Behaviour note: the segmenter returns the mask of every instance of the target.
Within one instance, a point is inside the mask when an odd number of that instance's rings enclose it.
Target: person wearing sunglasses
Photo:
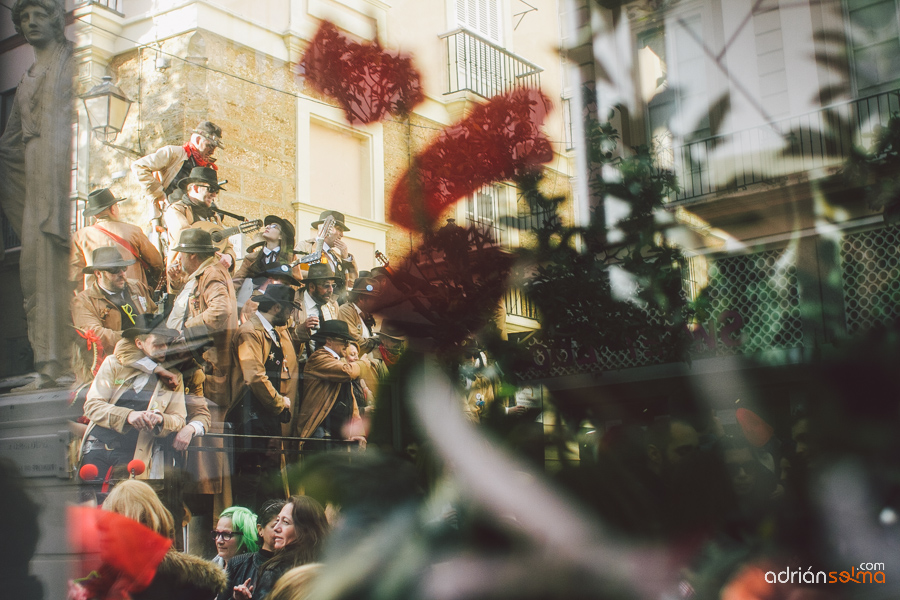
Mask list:
[[[241,553],[254,552],[258,551],[257,532],[257,517],[251,510],[238,506],[233,506],[226,509],[221,513],[215,529],[211,533],[218,555],[213,559],[214,563],[227,570],[228,564],[233,557]]]
[[[81,383],[91,382],[100,364],[94,364],[97,357],[112,354],[116,345],[122,338],[122,330],[135,326],[138,315],[155,313],[157,306],[153,301],[151,291],[140,281],[126,279],[126,267],[136,263],[134,258],[123,258],[115,247],[99,247],[92,252],[91,266],[83,268],[83,272],[92,274],[95,280],[89,287],[75,296],[70,306],[73,324],[84,342],[78,344],[75,363],[77,380]],[[99,344],[102,352],[94,352],[94,344]]]

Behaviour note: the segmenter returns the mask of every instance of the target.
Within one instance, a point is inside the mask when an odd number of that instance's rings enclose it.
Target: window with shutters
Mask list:
[[[848,39],[854,82],[858,96],[867,96],[897,87],[900,83],[900,13],[897,0],[846,0],[847,20],[849,27]]]
[[[503,44],[500,14],[500,0],[456,0],[456,15],[457,25],[468,29],[480,35],[497,44]]]

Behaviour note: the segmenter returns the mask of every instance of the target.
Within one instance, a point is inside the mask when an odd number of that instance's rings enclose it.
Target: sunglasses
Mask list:
[[[232,540],[234,536],[240,536],[243,534],[241,532],[212,530],[211,532],[211,536],[214,541],[221,537],[224,541],[228,541]]]
[[[111,274],[115,274],[124,273],[127,269],[127,267],[112,267],[114,268],[109,268],[103,269],[101,270]]]

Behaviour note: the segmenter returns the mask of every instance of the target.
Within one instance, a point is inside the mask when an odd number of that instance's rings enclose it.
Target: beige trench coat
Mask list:
[[[84,407],[84,416],[91,420],[82,441],[82,449],[79,453],[79,461],[83,450],[83,446],[95,427],[103,427],[124,434],[132,427],[127,422],[128,415],[133,411],[126,408],[115,406],[119,399],[143,372],[137,369],[124,366],[113,356],[108,356],[101,366],[88,392]],[[163,421],[161,428],[152,432],[143,429],[139,434],[134,459],[142,460],[147,467],[137,479],[145,479],[149,477],[154,437],[165,437],[181,430],[185,426],[186,409],[183,384],[179,373],[179,382],[176,390],[170,390],[159,380],[153,393],[147,409],[157,409],[162,413]]]

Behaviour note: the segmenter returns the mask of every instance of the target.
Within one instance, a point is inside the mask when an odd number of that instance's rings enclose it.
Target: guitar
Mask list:
[[[205,230],[211,234],[212,242],[217,248],[219,252],[224,251],[229,237],[238,233],[247,233],[258,230],[263,227],[263,220],[257,219],[255,220],[245,221],[236,226],[226,228],[219,224],[208,221],[198,221],[191,225],[191,228]]]
[[[292,262],[290,266],[292,268],[300,264],[300,268],[304,273],[308,272],[310,265],[322,262],[325,238],[330,234],[334,224],[334,217],[329,215],[324,221],[316,238],[316,245],[313,251]]]

